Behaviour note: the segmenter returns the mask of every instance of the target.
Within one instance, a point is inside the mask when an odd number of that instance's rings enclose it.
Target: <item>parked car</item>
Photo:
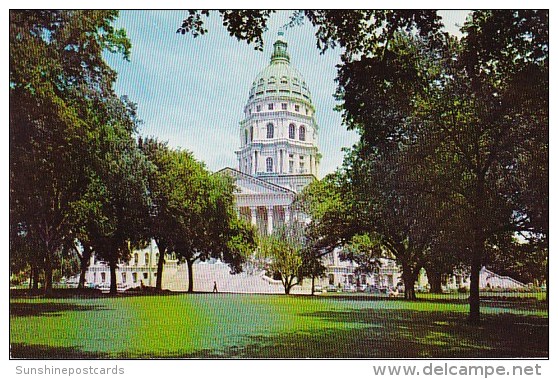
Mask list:
[[[108,283],[100,283],[95,285],[95,288],[100,290],[104,292],[108,292],[110,289],[110,284]]]
[[[326,288],[327,292],[340,292],[341,290],[340,288],[332,284],[331,284]]]

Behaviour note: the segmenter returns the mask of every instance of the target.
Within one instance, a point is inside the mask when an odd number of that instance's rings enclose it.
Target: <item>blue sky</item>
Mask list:
[[[204,161],[210,170],[215,171],[227,166],[236,168],[237,164],[234,151],[239,147],[238,124],[243,118],[242,110],[247,100],[250,86],[256,76],[269,62],[273,42],[276,38],[278,29],[287,22],[291,12],[282,11],[272,16],[264,37],[264,52],[255,51],[252,46],[229,36],[216,14],[212,15],[206,23],[209,34],[196,38],[175,33],[187,11],[154,11],[130,10],[121,12],[115,26],[125,28],[132,43],[131,62],[126,62],[118,56],[108,56],[107,60],[118,73],[116,89],[119,94],[126,95],[138,105],[139,116],[143,121],[139,133],[145,136],[155,136],[171,145],[192,151],[198,160]],[[335,90],[336,65],[339,61],[339,50],[332,50],[322,54],[317,50],[313,27],[305,25],[288,29],[285,36],[288,42],[292,65],[300,71],[308,83],[316,110],[319,132],[319,147],[323,157],[319,171],[319,178],[331,172],[343,162],[342,148],[351,146],[358,138],[357,133],[348,131],[341,124],[341,115],[333,110],[336,103],[333,97]],[[461,25],[465,19],[466,11],[443,11],[442,15],[448,30],[457,32],[456,23]]]

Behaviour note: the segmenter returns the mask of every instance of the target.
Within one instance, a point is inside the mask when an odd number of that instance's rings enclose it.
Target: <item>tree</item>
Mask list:
[[[303,254],[304,246],[301,235],[294,230],[296,229],[287,227],[278,230],[268,236],[261,236],[259,245],[260,253],[269,262],[267,268],[269,272],[279,276],[284,289],[286,295],[290,294],[292,288],[296,285],[301,284],[304,278],[304,269]]]
[[[366,220],[378,220],[383,211],[403,221],[386,226],[366,221],[373,231],[389,237],[382,242],[396,247],[401,261],[411,262],[411,267],[403,268],[403,277],[409,281],[428,254],[436,252],[436,238],[452,238],[459,256],[464,257],[471,269],[470,322],[477,323],[480,319],[479,273],[490,243],[509,232],[518,233],[544,250],[547,245],[548,229],[548,11],[474,11],[463,29],[465,36],[461,41],[441,32],[441,22],[435,11],[390,10],[376,11],[295,11],[291,24],[308,20],[315,26],[318,46],[322,50],[338,45],[344,48],[339,68],[337,97],[345,126],[360,132],[361,140],[347,169],[351,186],[355,177],[361,189],[374,188],[377,195],[373,198],[357,188],[353,192],[366,196],[357,201],[359,214]],[[427,216],[438,208],[442,210],[433,220],[442,220],[457,211],[446,229],[437,221],[433,225]],[[386,179],[376,184],[366,182],[376,169],[381,169]],[[410,161],[424,177],[399,169]],[[461,229],[462,240],[455,239],[454,229]],[[256,34],[262,30],[261,22],[252,25]],[[426,197],[425,208],[416,205]],[[417,195],[413,203],[411,194],[414,187]],[[192,27],[199,28],[204,23],[199,20]]]
[[[179,170],[181,166],[172,159],[179,160],[179,153],[170,150],[166,143],[161,142],[153,138],[146,138],[139,140],[139,147],[146,156],[149,161],[154,165],[154,169],[150,171],[148,179],[149,194],[151,205],[148,224],[149,234],[154,240],[158,247],[159,255],[157,266],[156,289],[162,290],[163,270],[166,256],[170,253],[174,251],[174,242],[177,236],[178,224],[174,214],[175,210],[170,206],[174,195],[175,183],[177,173],[173,173],[171,170]]]
[[[469,320],[475,324],[480,320],[479,273],[491,244],[510,232],[525,233],[529,237],[539,237],[543,242],[546,238],[548,188],[544,177],[547,169],[548,125],[548,13],[535,11],[479,11],[473,13],[463,29],[466,35],[459,45],[449,46],[449,53],[443,61],[438,81],[439,85],[421,106],[418,121],[429,131],[428,140],[438,147],[431,156],[436,166],[447,173],[437,179],[454,201],[460,204],[462,235],[466,236],[461,245],[471,269],[470,306]],[[532,177],[533,183],[527,184],[525,179],[533,171],[541,172]],[[535,197],[526,191],[535,191]]]
[[[104,167],[100,169],[101,176],[91,183],[90,190],[97,195],[100,202],[100,216],[92,222],[89,234],[91,238],[90,242],[97,255],[108,262],[111,277],[110,286],[110,293],[117,293],[116,269],[119,262],[128,260],[132,249],[142,246],[148,238],[147,225],[147,217],[149,210],[149,199],[147,193],[147,180],[149,173],[153,168],[135,144],[135,140],[123,135],[123,139],[117,138],[107,143],[116,148],[107,150],[113,152],[105,154]]]
[[[115,79],[115,73],[103,60],[102,53],[106,51],[122,53],[126,59],[129,54],[130,45],[123,30],[115,30],[111,24],[118,14],[114,11],[78,11],[24,10],[10,12],[10,223],[16,225],[25,235],[36,243],[35,256],[32,261],[36,271],[44,267],[46,292],[52,288],[52,275],[57,253],[71,234],[72,227],[70,213],[74,203],[80,199],[87,190],[89,166],[98,146],[90,138],[100,121],[98,115],[108,108],[115,96],[112,86]]]
[[[174,250],[180,260],[186,262],[188,269],[188,292],[193,292],[193,264],[199,260],[204,261],[210,258],[218,258],[228,263],[231,268],[231,273],[241,272],[243,263],[246,257],[244,253],[253,245],[253,229],[239,220],[234,207],[234,180],[228,176],[209,173],[202,164],[195,160],[190,152],[180,151],[175,151],[171,162],[172,166],[169,170],[168,182],[173,184],[172,195],[169,199],[169,207],[172,211],[173,217],[176,222],[175,234],[172,238]]]

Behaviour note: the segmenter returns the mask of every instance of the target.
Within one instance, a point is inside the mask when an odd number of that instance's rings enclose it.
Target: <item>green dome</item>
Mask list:
[[[249,101],[259,100],[270,97],[287,97],[296,98],[311,104],[311,94],[305,81],[300,72],[290,65],[290,58],[287,49],[287,43],[282,37],[282,33],[279,33],[279,37],[274,44],[274,50],[272,54],[270,64],[262,71],[258,75],[252,84],[249,96]]]

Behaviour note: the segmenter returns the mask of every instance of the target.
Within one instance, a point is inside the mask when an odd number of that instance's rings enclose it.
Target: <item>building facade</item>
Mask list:
[[[299,71],[291,65],[287,43],[281,32],[273,47],[270,62],[257,76],[250,87],[243,117],[238,126],[239,148],[236,152],[237,168],[223,168],[220,173],[234,177],[236,184],[235,200],[239,215],[253,224],[261,235],[268,235],[285,224],[308,221],[303,214],[297,214],[292,205],[297,194],[313,181],[317,179],[321,154],[318,147],[318,128],[315,108],[308,85]],[[334,287],[341,289],[370,285],[380,288],[395,288],[400,282],[400,270],[394,260],[382,259],[377,271],[368,275],[357,274],[355,263],[340,260],[336,252],[324,256],[324,263],[327,269],[324,277],[317,280],[316,284],[326,288]],[[218,279],[221,291],[271,293],[281,293],[283,289],[279,281],[275,281],[262,271],[247,270],[242,274],[231,276],[226,265],[214,260],[197,264],[194,270],[196,290],[211,291],[214,283]],[[156,243],[152,242],[146,248],[133,253],[130,261],[118,265],[117,282],[120,289],[155,285],[158,254]],[[171,256],[166,259],[163,277],[163,288],[174,290],[185,290],[188,282],[186,268]],[[110,278],[108,264],[93,258],[85,279],[92,286],[108,289]],[[521,285],[483,269],[481,287],[517,286]],[[448,288],[468,287],[467,275],[453,275],[446,280]],[[311,290],[307,280],[304,285],[295,287],[294,293],[307,293]],[[426,287],[427,281],[423,274],[418,285]]]

